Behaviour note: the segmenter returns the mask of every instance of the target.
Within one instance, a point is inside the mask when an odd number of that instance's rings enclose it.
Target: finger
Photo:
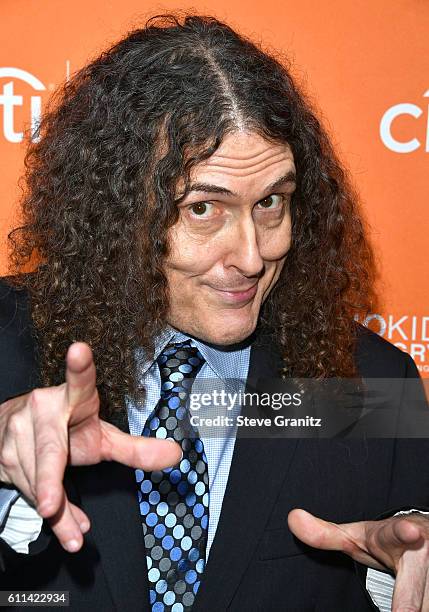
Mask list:
[[[69,502],[70,508],[74,519],[79,526],[81,533],[83,534],[89,531],[90,527],[90,521],[87,515],[76,505]]]
[[[76,506],[72,507],[66,496],[63,488],[63,495],[59,509],[53,516],[48,519],[50,525],[53,532],[64,549],[69,552],[77,552],[81,547],[83,543],[83,534],[78,521],[83,518],[81,514],[78,514]],[[89,519],[84,515],[87,520],[89,526]]]
[[[404,517],[404,518],[396,520],[392,522],[392,527],[393,537],[398,545],[406,545],[415,544],[417,545],[421,543],[422,537],[421,530],[419,526]]]
[[[385,566],[367,550],[365,543],[365,531],[364,527],[365,523],[357,522],[358,523],[337,524],[320,519],[301,509],[294,509],[289,513],[288,520],[289,527],[294,535],[306,544],[312,547],[324,550],[337,550],[349,555],[355,560],[366,565],[376,569],[385,570]]]
[[[45,418],[42,422],[35,421],[35,441],[37,509],[40,515],[45,518],[51,517],[59,510],[64,494],[62,483],[67,462],[68,452],[68,448],[67,429],[58,427],[57,423],[52,423],[52,415],[49,419]]]
[[[293,509],[288,516],[288,525],[293,534],[304,543],[315,548],[327,550],[343,550],[345,541],[345,534],[334,524],[323,520],[316,517],[302,509]]]
[[[35,450],[34,443],[34,436],[31,435],[24,439],[20,437],[15,437],[14,441],[15,445],[15,450],[19,466],[28,484],[28,489],[31,493],[31,498],[32,503],[36,504],[37,495],[36,486]]]
[[[405,517],[399,518],[388,519],[382,522],[380,521],[378,526],[375,522],[375,528],[368,530],[368,545],[375,556],[387,566],[396,569],[401,558],[405,550],[417,550],[423,545],[423,538],[421,532],[421,527]]]
[[[25,498],[33,505],[36,506],[36,498],[32,490],[32,488],[21,466],[18,464],[13,470],[10,475],[11,476],[10,481],[13,485],[23,496]]]
[[[425,586],[421,609],[422,607],[422,612],[429,612],[429,567],[426,572]]]
[[[69,407],[83,407],[93,409],[94,405],[98,405],[98,401],[93,402],[97,399],[96,378],[96,372],[91,349],[86,343],[80,342],[72,344],[68,350],[66,358],[66,401]],[[73,423],[78,422],[77,419],[88,416],[86,412],[82,415],[79,411],[74,417]]]
[[[397,612],[405,610],[408,612],[420,612],[422,609],[422,603],[426,585],[427,571],[427,566],[423,558],[420,563],[416,556],[416,551],[407,550],[402,555],[395,581],[392,605],[392,612]]]
[[[102,433],[101,452],[102,459],[115,461],[131,467],[138,468],[148,471],[158,470],[175,465],[181,460],[182,454],[181,447],[175,442],[171,442],[167,440],[154,438],[148,438],[141,436],[132,436],[121,431],[112,425],[101,420]]]
[[[27,419],[28,415],[28,410],[26,410],[26,402],[30,394],[25,395],[6,402],[0,406],[0,482],[17,485],[14,476],[18,471],[22,480],[22,458],[19,453],[20,442],[24,438],[24,448],[26,453],[34,458],[32,430],[28,441],[25,437],[25,432],[28,425]]]

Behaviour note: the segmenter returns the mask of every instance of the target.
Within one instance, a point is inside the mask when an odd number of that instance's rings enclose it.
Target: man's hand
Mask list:
[[[0,481],[14,485],[36,508],[38,513],[49,521],[53,531],[64,548],[71,553],[79,550],[83,542],[83,534],[89,530],[90,522],[84,512],[68,500],[62,483],[66,465],[87,465],[96,464],[104,460],[113,460],[132,467],[150,471],[172,466],[180,460],[181,450],[178,444],[154,438],[137,437],[126,434],[99,418],[99,398],[96,386],[96,373],[91,351],[88,345],[83,343],[74,343],[69,348],[66,361],[66,382],[59,386],[35,390],[28,394],[14,398],[0,405]]]
[[[426,516],[417,514],[404,515],[377,521],[366,521],[344,524],[336,524],[322,520],[301,509],[294,509],[289,513],[288,524],[293,534],[309,546],[325,550],[336,550],[344,552],[357,561],[367,566],[380,570],[394,570],[396,577],[392,608],[393,612],[429,612],[429,520]]]

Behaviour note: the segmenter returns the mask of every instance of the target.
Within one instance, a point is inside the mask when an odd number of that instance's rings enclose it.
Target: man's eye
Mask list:
[[[282,206],[283,200],[284,199],[282,195],[277,194],[273,194],[262,200],[257,203],[258,206],[264,209],[274,210],[279,208]]]
[[[189,208],[193,216],[197,216],[199,217],[206,218],[210,216],[213,212],[213,204],[206,202],[200,202],[192,204]]]

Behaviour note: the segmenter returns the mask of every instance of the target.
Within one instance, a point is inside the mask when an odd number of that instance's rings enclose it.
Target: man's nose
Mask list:
[[[225,267],[236,267],[244,276],[251,277],[257,276],[263,271],[264,263],[260,253],[260,248],[258,244],[256,230],[254,222],[251,217],[246,217],[235,224],[234,230],[229,237],[230,240],[228,254],[224,262]]]

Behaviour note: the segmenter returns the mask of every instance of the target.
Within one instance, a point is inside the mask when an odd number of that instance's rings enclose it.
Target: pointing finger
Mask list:
[[[80,342],[76,342],[69,347],[66,359],[66,402],[72,408],[83,406],[90,409],[90,414],[94,407],[98,407],[98,398],[96,386],[96,372],[91,349],[86,343]],[[74,424],[89,415],[78,412],[72,414],[71,423]]]

